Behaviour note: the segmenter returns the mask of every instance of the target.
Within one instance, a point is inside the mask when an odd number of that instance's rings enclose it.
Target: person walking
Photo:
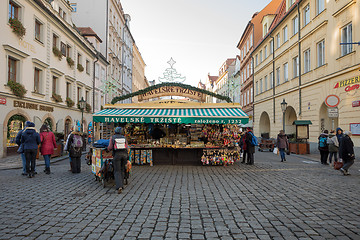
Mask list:
[[[336,136],[338,140],[339,145],[341,140],[341,139],[343,136],[343,131],[339,126],[336,130]],[[340,155],[339,158],[341,158]]]
[[[122,127],[118,127],[116,128],[115,129],[115,133],[110,139],[109,144],[107,149],[109,151],[113,150],[112,155],[113,153],[114,178],[115,176],[116,190],[119,195],[122,191],[124,187],[124,182],[125,166],[128,160],[128,146],[127,141],[124,135],[124,131]]]
[[[253,143],[254,138],[256,138],[253,133],[251,129],[252,128],[248,128],[246,133],[245,144],[246,142],[247,154],[247,165],[254,165],[254,161],[255,145]]]
[[[75,128],[70,134],[66,143],[65,148],[66,151],[69,151],[69,156],[71,159],[71,169],[72,173],[80,173],[81,171],[81,159],[83,143],[83,140],[80,132]]]
[[[246,138],[246,132],[243,132],[241,135],[240,141],[240,145],[242,152],[242,162],[240,163],[245,163],[246,158],[247,154],[247,150],[246,141],[245,142]]]
[[[339,170],[344,174],[342,175],[350,175],[348,172],[349,168],[354,164],[355,157],[354,150],[354,146],[353,142],[351,138],[352,133],[349,131],[345,131],[343,136],[340,141],[339,150],[339,154],[342,159],[344,163],[343,167]]]
[[[21,129],[18,133],[15,139],[16,144],[20,147],[21,143],[21,136],[23,132],[28,126],[30,122],[31,121],[27,121],[25,122],[25,126],[22,130]],[[26,171],[26,159],[24,151],[23,153],[20,153],[22,161],[22,175],[24,176],[28,175]]]
[[[280,130],[280,131],[277,137],[277,141],[276,144],[280,152],[281,162],[282,162],[286,161],[285,154],[285,150],[288,149],[289,144],[288,142],[288,138],[286,134],[285,136],[284,130]]]
[[[328,130],[324,130],[324,131],[318,138],[319,142],[318,143],[318,148],[320,152],[321,160],[321,164],[328,165],[327,160],[329,154],[327,142],[328,132]]]
[[[40,134],[41,144],[40,151],[44,158],[45,164],[45,168],[44,172],[47,174],[50,174],[50,162],[51,156],[54,152],[54,148],[56,148],[57,147],[55,139],[55,136],[53,132],[51,132],[47,125],[44,124],[40,129]]]
[[[338,152],[339,144],[337,136],[335,135],[335,131],[333,130],[331,130],[327,140],[327,142],[329,153],[329,164],[332,165],[332,159],[334,156],[334,162],[337,162],[338,160],[337,156]]]
[[[35,125],[33,122],[30,122],[26,128],[23,132],[21,136],[21,144],[23,144],[24,151],[26,160],[26,171],[28,175],[29,179],[30,178],[34,177],[35,173],[36,155],[37,155],[38,145],[39,145],[41,141],[39,133],[36,132]]]

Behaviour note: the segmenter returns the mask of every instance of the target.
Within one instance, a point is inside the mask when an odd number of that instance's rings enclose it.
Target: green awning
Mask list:
[[[293,125],[310,125],[313,123],[309,120],[295,120],[293,123]]]
[[[128,109],[122,108],[124,109],[105,109],[93,114],[93,122],[114,123],[163,123],[172,124],[177,123],[182,124],[247,124],[249,120],[248,115],[243,112],[240,108],[197,108],[159,109],[152,109],[136,108]]]

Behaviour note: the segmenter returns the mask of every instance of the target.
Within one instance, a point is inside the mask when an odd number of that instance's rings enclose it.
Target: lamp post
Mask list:
[[[81,132],[83,132],[83,114],[84,110],[86,107],[86,102],[83,98],[83,96],[79,102],[79,107],[81,111],[82,114],[81,119]]]
[[[283,114],[283,130],[285,133],[285,114],[287,107],[287,103],[284,98],[283,101],[281,103],[281,107]]]

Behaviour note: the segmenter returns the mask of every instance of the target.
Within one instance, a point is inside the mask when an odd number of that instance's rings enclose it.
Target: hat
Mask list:
[[[329,133],[328,130],[324,130],[324,132],[322,133],[328,134]]]
[[[115,129],[115,133],[120,134],[122,134],[123,130],[122,127],[116,127]]]
[[[344,134],[345,135],[351,136],[352,135],[351,131],[345,131]]]
[[[30,121],[26,121],[25,123],[25,127],[30,127],[28,126],[32,123]]]

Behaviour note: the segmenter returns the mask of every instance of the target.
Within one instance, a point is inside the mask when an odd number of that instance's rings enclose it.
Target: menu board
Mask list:
[[[353,135],[360,135],[360,123],[350,123],[350,130]]]

